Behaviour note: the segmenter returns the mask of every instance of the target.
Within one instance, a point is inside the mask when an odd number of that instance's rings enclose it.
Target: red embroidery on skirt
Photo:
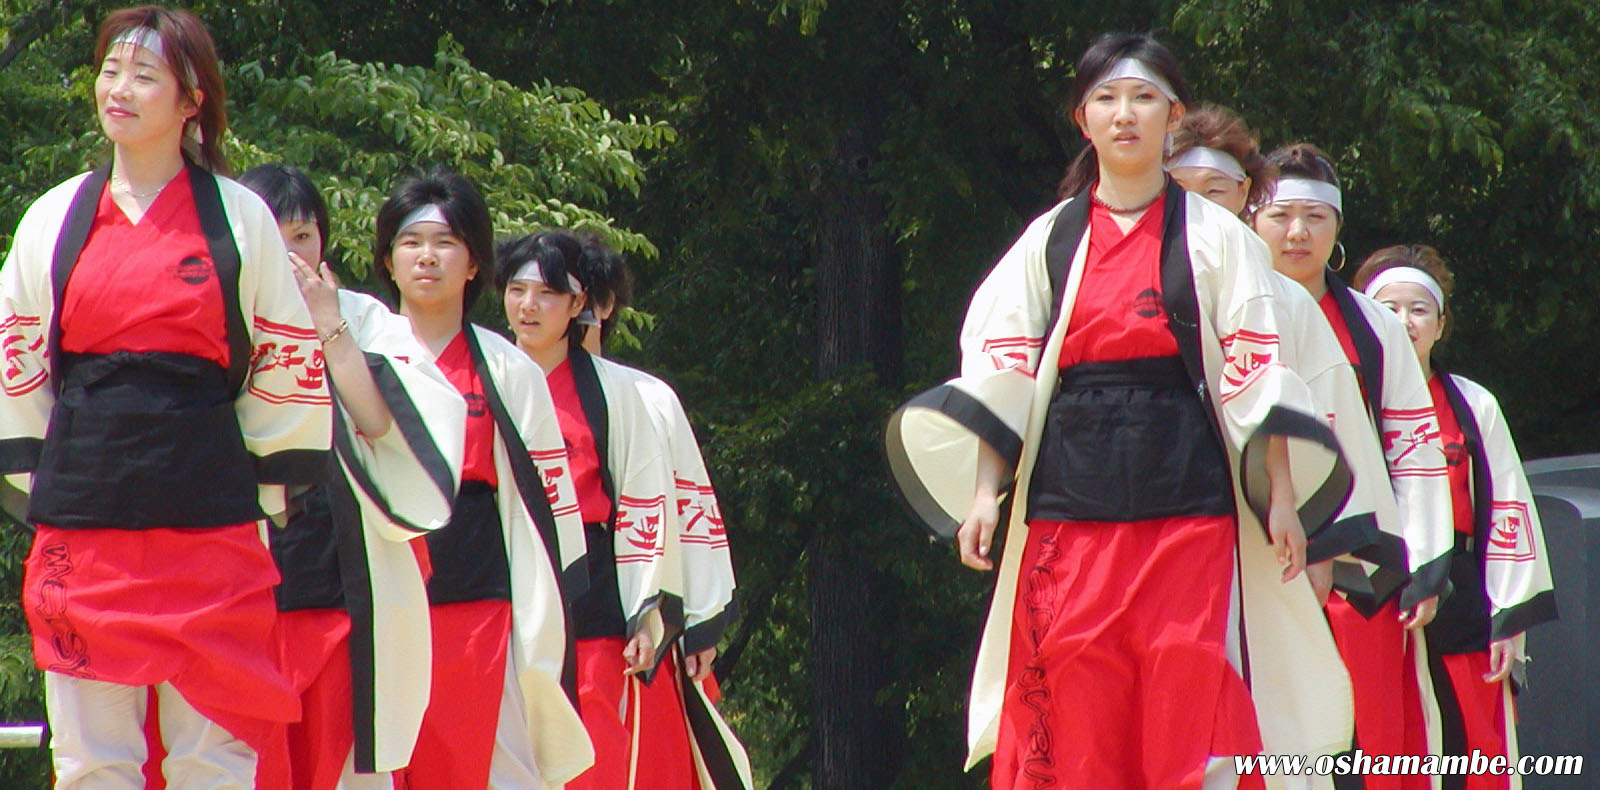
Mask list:
[[[1045,671],[1036,658],[1022,669],[1018,681],[1020,701],[1035,715],[1025,737],[1023,773],[1032,788],[1048,788],[1058,784],[1054,772],[1051,698]],[[1028,570],[1024,599],[1028,620],[1027,638],[1036,654],[1057,614],[1056,582],[1053,566],[1059,554],[1054,533],[1040,537],[1041,549],[1034,566]]]
[[[51,629],[50,643],[58,660],[45,669],[51,671],[62,672],[92,680],[96,675],[88,668],[90,662],[86,642],[66,617],[66,584],[61,580],[74,570],[69,549],[65,543],[53,542],[42,547],[40,553],[43,574],[38,584],[36,612]]]

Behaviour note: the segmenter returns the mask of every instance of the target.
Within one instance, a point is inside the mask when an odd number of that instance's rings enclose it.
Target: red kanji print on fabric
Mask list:
[[[1487,561],[1531,562],[1537,558],[1530,515],[1526,503],[1517,501],[1494,501],[1491,508],[1491,533],[1486,537],[1487,543],[1485,557]]]
[[[1390,470],[1390,478],[1405,477],[1444,477],[1448,475],[1447,468],[1440,466],[1419,466],[1419,459],[1413,455],[1419,450],[1429,445],[1440,441],[1441,435],[1438,416],[1432,407],[1417,409],[1383,409],[1381,415],[1380,438]]]
[[[725,527],[711,486],[701,486],[690,480],[675,477],[676,504],[681,526],[679,539],[681,543],[702,545],[712,549],[725,549],[729,546]]]
[[[618,544],[615,560],[618,564],[637,563],[647,563],[665,553],[661,533],[666,513],[666,496],[662,496],[646,499],[620,496],[615,528],[623,536],[623,544]]]
[[[48,372],[43,365],[45,338],[42,329],[42,320],[37,316],[11,315],[0,320],[0,351],[5,355],[0,363],[0,386],[9,397],[21,397],[38,388],[46,380]]]
[[[1030,360],[1034,354],[1043,349],[1044,337],[1011,337],[985,340],[981,349],[990,356],[996,370],[1012,367],[1031,372]]]
[[[295,403],[318,405],[332,403],[325,385],[327,367],[316,330],[275,323],[257,315],[253,322],[256,337],[250,365],[251,375],[249,393],[265,402],[274,404]],[[288,375],[267,375],[284,368]]]
[[[1280,337],[1274,335],[1241,329],[1220,339],[1224,357],[1224,367],[1221,375],[1220,398],[1224,403],[1236,397],[1262,376],[1269,369],[1278,363]]]

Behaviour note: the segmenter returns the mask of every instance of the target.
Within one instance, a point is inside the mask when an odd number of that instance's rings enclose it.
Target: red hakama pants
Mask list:
[[[1131,522],[1033,522],[1030,527],[1013,618],[1008,679],[992,773],[992,790],[1019,790],[1045,787],[1144,790],[1199,790],[1209,758],[1258,753],[1261,743],[1248,690],[1225,656],[1229,603],[1235,557],[1236,526],[1233,518],[1208,516]]]
[[[1393,599],[1370,619],[1363,617],[1338,592],[1330,596],[1325,609],[1338,650],[1351,677],[1355,715],[1356,745],[1367,756],[1427,755],[1427,735],[1411,640],[1398,619],[1398,605]],[[1368,775],[1365,779],[1366,790],[1428,790],[1430,784],[1428,776]]]
[[[1465,754],[1470,756],[1475,750],[1490,758],[1499,755],[1508,755],[1510,734],[1506,732],[1507,712],[1505,708],[1504,682],[1486,683],[1482,677],[1490,672],[1488,651],[1461,654],[1448,654],[1437,657],[1446,670],[1447,678],[1434,678],[1435,687],[1447,682],[1454,697],[1454,711],[1459,717],[1465,736]],[[1508,790],[1511,782],[1507,776],[1470,775],[1465,777],[1464,790]],[[1448,702],[1441,693],[1440,704],[1443,708]],[[1451,787],[1447,776],[1445,788]]]
[[[39,525],[26,565],[23,604],[30,627],[36,664],[43,670],[131,686],[150,686],[169,681],[192,707],[261,754],[280,727],[300,717],[299,701],[274,659],[272,632],[277,613],[272,589],[280,578],[255,523],[227,527],[198,529],[60,529]]]
[[[676,655],[666,656],[650,684],[623,674],[627,664],[621,655],[626,643],[619,637],[580,640],[577,645],[578,659],[579,711],[596,751],[595,765],[566,785],[568,790],[699,790],[678,677]],[[638,746],[635,752],[635,732]]]
[[[504,685],[512,614],[510,601],[485,600],[429,606],[433,645],[432,688],[410,767],[396,773],[396,785],[411,790],[480,790],[487,787]]]

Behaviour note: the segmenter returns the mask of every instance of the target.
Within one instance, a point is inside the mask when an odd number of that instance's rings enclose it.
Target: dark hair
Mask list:
[[[601,339],[608,337],[622,308],[629,306],[633,298],[633,285],[631,273],[621,255],[610,247],[596,235],[587,234],[581,238],[583,253],[579,261],[580,279],[589,284],[590,308],[609,307],[611,313],[601,321]]]
[[[1439,284],[1445,303],[1439,305],[1441,317],[1445,315],[1454,289],[1454,277],[1437,250],[1429,245],[1394,245],[1377,250],[1368,256],[1355,273],[1353,280],[1355,288],[1362,291],[1377,275],[1386,270],[1399,267],[1410,267],[1424,271]],[[1445,324],[1441,340],[1448,334],[1449,324]]]
[[[496,266],[491,217],[484,200],[469,180],[447,169],[440,167],[403,181],[379,209],[374,247],[374,266],[378,278],[395,298],[399,298],[398,288],[388,268],[394,240],[401,230],[400,224],[415,210],[430,204],[438,205],[451,229],[465,244],[472,260],[478,267],[477,276],[467,282],[463,296],[463,309],[467,311],[482,292],[484,282],[494,279]]]
[[[1246,201],[1247,208],[1258,205],[1270,196],[1278,174],[1277,167],[1261,154],[1259,140],[1242,117],[1228,108],[1208,103],[1186,114],[1173,140],[1172,150],[1169,159],[1195,147],[1210,148],[1225,152],[1238,161],[1252,182]]]
[[[329,217],[326,205],[321,195],[306,173],[295,167],[282,163],[270,163],[251,168],[238,177],[238,181],[261,197],[280,223],[312,221],[318,229],[321,237],[319,253],[325,255],[329,237]]]
[[[188,97],[197,89],[203,94],[194,119],[199,124],[202,140],[191,153],[198,163],[215,173],[226,174],[230,171],[220,142],[227,128],[226,93],[213,40],[205,25],[193,13],[156,6],[141,6],[111,12],[101,23],[94,52],[95,64],[103,63],[112,42],[124,32],[141,27],[152,28],[159,35],[169,66],[176,76],[181,96]]]
[[[1150,35],[1135,33],[1108,33],[1100,36],[1083,54],[1078,61],[1068,110],[1069,116],[1079,107],[1104,73],[1122,59],[1131,58],[1139,60],[1168,82],[1182,104],[1191,104],[1191,94],[1175,57],[1170,50]],[[1058,186],[1058,194],[1063,198],[1075,195],[1088,188],[1098,178],[1098,159],[1092,144],[1085,146],[1069,166],[1065,176]]]
[[[1279,169],[1279,178],[1298,178],[1322,181],[1337,187],[1341,186],[1335,165],[1329,156],[1314,144],[1303,142],[1282,146],[1267,156],[1269,162]]]
[[[590,283],[580,262],[584,254],[583,243],[567,230],[550,230],[502,241],[497,246],[497,254],[503,265],[498,269],[495,281],[498,290],[503,294],[514,276],[526,263],[536,263],[544,282],[555,291],[585,298],[585,293],[573,291],[568,278],[570,274],[587,293]],[[585,329],[573,317],[563,335],[572,348],[580,348]]]

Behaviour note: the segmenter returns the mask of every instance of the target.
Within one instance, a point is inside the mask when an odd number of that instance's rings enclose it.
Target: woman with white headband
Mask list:
[[[1393,491],[1389,486],[1384,453],[1367,420],[1359,383],[1335,333],[1304,286],[1275,270],[1270,278],[1279,321],[1285,330],[1281,359],[1309,385],[1321,414],[1326,414],[1355,475],[1351,495],[1332,524],[1308,538],[1308,573],[1320,600],[1325,601],[1332,591],[1332,558],[1375,544],[1380,523],[1393,524],[1396,518]],[[1249,206],[1263,204],[1271,195],[1278,176],[1276,167],[1261,154],[1257,138],[1239,115],[1224,107],[1209,105],[1185,115],[1166,165],[1175,182],[1246,218]]]
[[[571,470],[551,397],[538,368],[500,335],[467,322],[468,310],[495,272],[491,217],[476,189],[460,175],[438,170],[403,182],[378,211],[374,259],[382,280],[395,294],[417,340],[467,403],[461,482],[450,524],[425,536],[431,575],[427,584],[432,638],[431,691],[410,765],[396,778],[414,790],[561,785],[589,766],[593,753],[573,705],[575,689],[565,606],[585,589],[583,535]]]
[[[702,788],[753,787],[746,751],[715,706],[721,695],[712,668],[718,646],[737,614],[734,596],[736,585],[729,543],[717,496],[689,418],[675,390],[667,382],[642,370],[619,364],[620,371],[631,377],[665,443],[676,492],[678,568],[665,576],[678,582],[667,594],[681,593],[683,614],[682,633],[661,658],[660,670],[669,676],[640,687],[641,728],[638,735],[638,765],[693,762]],[[589,307],[580,317],[593,316],[583,335],[583,349],[598,359],[621,310],[632,302],[632,277],[622,256],[593,236],[584,238],[579,268]],[[687,711],[689,726],[686,733],[683,718]]]
[[[299,702],[272,658],[276,571],[263,537],[264,517],[284,511],[284,485],[312,483],[324,476],[332,420],[318,337],[298,292],[273,217],[257,196],[226,177],[220,141],[225,129],[224,91],[212,38],[191,13],[145,7],[112,12],[101,24],[96,45],[95,108],[111,150],[110,163],[58,185],[29,206],[0,274],[0,342],[5,349],[0,395],[0,473],[29,496],[23,517],[37,528],[24,579],[23,601],[45,685],[57,787],[142,787],[147,747],[142,725],[155,699],[166,781],[173,788],[255,787],[257,758],[276,730],[299,716]]]
[[[1453,277],[1436,250],[1424,245],[1386,247],[1370,255],[1355,275],[1355,285],[1401,317],[1429,383],[1448,463],[1454,543],[1449,569],[1454,592],[1440,605],[1437,616],[1426,628],[1433,686],[1441,713],[1443,755],[1517,755],[1513,681],[1521,682],[1524,635],[1528,628],[1557,618],[1553,586],[1539,515],[1511,434],[1495,397],[1478,383],[1443,370],[1432,358],[1433,346],[1446,337]],[[1468,790],[1502,790],[1521,785],[1515,778],[1488,776],[1446,777],[1444,787]]]
[[[328,378],[336,401],[334,459],[323,483],[291,492],[288,522],[270,533],[270,546],[282,579],[276,592],[279,615],[275,631],[279,661],[301,699],[302,717],[283,731],[282,747],[264,752],[257,786],[318,790],[377,790],[394,785],[390,771],[408,764],[430,691],[428,665],[415,659],[430,650],[426,589],[421,567],[422,536],[448,523],[459,483],[466,407],[463,399],[415,339],[410,322],[367,294],[340,289],[324,256],[329,225],[326,204],[306,173],[284,164],[266,164],[242,173],[239,181],[261,196],[275,216],[322,348]]]
[[[1342,221],[1342,198],[1333,164],[1315,145],[1299,144],[1279,149],[1268,157],[1281,171],[1271,198],[1254,216],[1254,227],[1272,250],[1274,268],[1300,283],[1315,299],[1357,373],[1366,407],[1364,417],[1383,445],[1395,517],[1378,519],[1379,541],[1334,564],[1335,593],[1326,602],[1327,615],[1351,676],[1356,704],[1356,746],[1368,754],[1428,754],[1433,705],[1421,629],[1433,617],[1439,597],[1448,587],[1450,539],[1445,461],[1432,402],[1404,330],[1391,311],[1344,284],[1327,265],[1337,246],[1342,268],[1344,252],[1336,240]],[[1426,787],[1426,777],[1368,776],[1366,788]]]
[[[588,591],[570,606],[577,649],[578,706],[595,748],[595,766],[566,785],[573,790],[620,788],[694,788],[697,780],[680,696],[655,693],[678,682],[674,671],[657,673],[658,657],[665,659],[684,624],[678,556],[678,503],[667,444],[629,369],[582,349],[587,327],[581,317],[590,306],[583,256],[604,252],[559,229],[502,242],[497,251],[503,264],[499,282],[506,316],[519,348],[544,370],[570,457],[588,550]],[[644,737],[656,738],[651,749],[677,744],[652,765],[639,761]],[[676,704],[669,709],[641,704],[645,696]]]
[[[1236,786],[1232,755],[1255,753],[1268,736],[1275,751],[1327,754],[1348,739],[1349,721],[1298,718],[1286,701],[1313,700],[1321,713],[1350,703],[1334,647],[1304,574],[1305,531],[1325,524],[1349,489],[1335,439],[1314,408],[1306,385],[1281,363],[1267,251],[1230,212],[1169,182],[1163,171],[1164,140],[1183,120],[1188,91],[1170,51],[1144,34],[1109,34],[1098,39],[1078,62],[1071,117],[1089,143],[1062,184],[1071,197],[1034,221],[986,277],[972,298],[960,338],[963,377],[949,387],[999,377],[1025,377],[1024,432],[983,445],[972,482],[966,518],[955,531],[962,562],[979,570],[994,569],[994,534],[1004,514],[1006,541],[976,668],[970,713],[968,767],[993,752],[992,787],[1216,788]],[[1248,628],[1232,619],[1241,600]],[[1240,671],[1248,654],[1250,688]]]

